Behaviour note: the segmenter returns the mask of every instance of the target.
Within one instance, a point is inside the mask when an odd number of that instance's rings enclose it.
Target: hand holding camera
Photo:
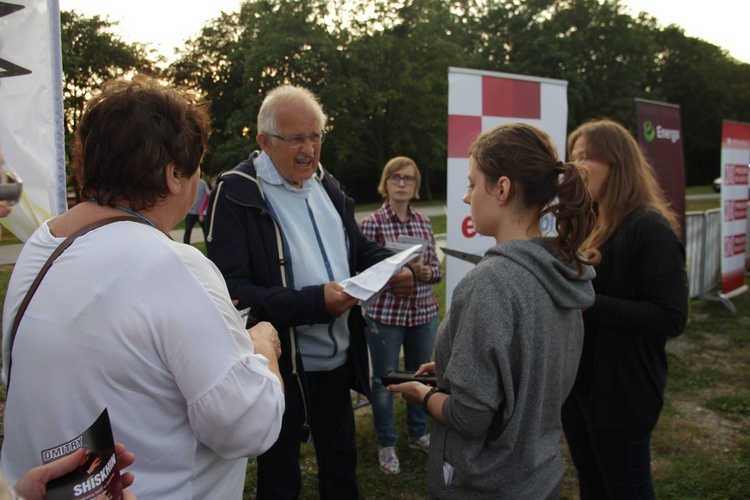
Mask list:
[[[10,207],[19,201],[22,192],[23,183],[20,177],[16,174],[5,168],[5,160],[0,150],[0,217],[5,217],[11,212]]]

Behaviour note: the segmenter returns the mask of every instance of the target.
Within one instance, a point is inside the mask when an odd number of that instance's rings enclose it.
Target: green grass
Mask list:
[[[0,245],[15,244],[19,243],[18,238],[10,231],[3,226],[0,226]]]
[[[690,186],[686,187],[685,191],[686,195],[707,194],[716,194],[711,185],[703,185],[701,186]]]
[[[750,292],[732,299],[738,311],[733,315],[721,303],[693,301],[690,324],[683,335],[669,341],[667,346],[670,368],[665,407],[653,435],[652,448],[652,462],[657,499],[742,499],[750,497]],[[396,397],[395,410],[395,425],[400,438],[397,447],[402,473],[394,476],[382,474],[377,465],[377,445],[369,407],[359,408],[356,412],[359,451],[358,474],[362,498],[428,499],[425,475],[426,456],[406,446],[407,433],[405,403]],[[311,445],[302,445],[303,499],[317,499],[317,484],[314,452]],[[560,447],[567,461],[562,499],[578,499],[576,472],[569,459],[563,442]],[[255,471],[251,460],[244,499],[254,499]],[[435,293],[440,303],[444,300],[444,289],[436,286]]]
[[[691,499],[737,499],[750,497],[750,363],[750,292],[731,299],[738,311],[733,314],[722,303],[692,301],[691,321],[683,335],[667,343],[670,366],[665,407],[653,438],[655,481],[658,498]]]
[[[713,209],[719,208],[720,204],[720,199],[718,198],[695,200],[689,200],[686,205],[686,212],[702,212]]]
[[[439,215],[437,216],[431,216],[430,220],[433,232],[434,235],[443,234],[447,233],[447,217],[444,215]]]
[[[732,418],[734,416],[750,416],[750,398],[746,395],[724,395],[710,398],[707,402],[707,406],[713,410],[719,412],[728,418]]]

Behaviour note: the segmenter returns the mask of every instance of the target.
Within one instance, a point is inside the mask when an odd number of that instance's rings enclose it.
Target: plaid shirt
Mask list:
[[[432,284],[437,283],[442,279],[442,272],[437,256],[434,237],[429,219],[414,210],[409,205],[406,220],[401,221],[387,199],[380,209],[367,217],[360,223],[365,236],[383,245],[396,240],[402,235],[424,239],[429,241],[424,257],[424,263],[432,269],[432,279],[428,282],[417,281],[413,292],[408,298],[398,299],[387,289],[367,308],[367,314],[376,321],[384,324],[396,326],[413,326],[427,323],[438,314],[438,305],[432,292]]]

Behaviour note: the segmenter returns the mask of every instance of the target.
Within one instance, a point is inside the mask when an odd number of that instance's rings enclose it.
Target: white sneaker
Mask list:
[[[400,465],[395,450],[395,446],[388,447],[379,447],[379,466],[382,471],[387,474],[396,474],[400,473]]]
[[[429,433],[415,440],[410,439],[408,445],[410,448],[422,451],[425,453],[429,453],[430,447],[430,437]]]

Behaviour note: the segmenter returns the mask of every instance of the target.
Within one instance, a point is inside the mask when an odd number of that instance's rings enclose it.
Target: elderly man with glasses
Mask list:
[[[257,140],[263,151],[253,153],[233,170],[220,176],[209,201],[207,248],[209,257],[224,274],[231,296],[238,301],[238,309],[247,310],[249,322],[269,321],[278,329],[282,342],[281,372],[286,388],[286,407],[280,436],[274,447],[258,458],[257,498],[298,498],[301,488],[301,475],[299,467],[300,442],[313,439],[316,451],[320,498],[358,499],[356,438],[350,387],[370,397],[369,370],[363,318],[356,299],[344,292],[339,282],[394,254],[363,235],[354,217],[354,201],[343,193],[338,182],[318,162],[325,137],[326,116],[314,94],[298,86],[284,85],[269,92],[259,110]],[[408,296],[414,288],[414,275],[406,268],[390,279],[391,289],[400,296]]]

